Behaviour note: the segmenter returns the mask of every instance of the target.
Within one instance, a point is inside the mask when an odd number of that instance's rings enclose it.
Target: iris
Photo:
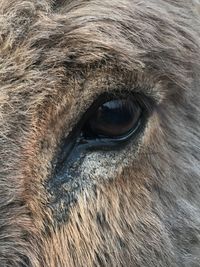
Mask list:
[[[113,139],[122,137],[128,135],[137,128],[142,112],[142,108],[141,108],[139,103],[130,97],[126,99],[115,99],[102,103],[93,111],[91,115],[88,119],[84,127],[84,134],[85,138],[113,138]]]

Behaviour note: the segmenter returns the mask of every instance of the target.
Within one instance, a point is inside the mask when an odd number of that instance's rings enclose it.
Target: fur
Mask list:
[[[200,71],[200,1],[168,0],[89,0],[63,0],[59,1],[41,0],[0,0],[0,251],[0,267],[92,267],[96,266],[167,267],[200,267]],[[116,152],[93,152],[88,154],[80,166],[80,175],[74,177],[74,181],[78,181],[79,190],[76,201],[67,207],[67,219],[58,220],[57,214],[63,214],[64,207],[61,200],[59,207],[50,205],[52,197],[47,189],[46,185],[53,172],[53,162],[62,138],[67,136],[90,105],[101,93],[118,89],[141,92],[154,100],[155,107],[137,147],[133,140],[124,148]]]

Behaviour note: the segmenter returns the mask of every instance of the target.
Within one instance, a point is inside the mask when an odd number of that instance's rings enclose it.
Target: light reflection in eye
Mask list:
[[[93,113],[88,119],[84,128],[86,137],[103,137],[116,138],[127,134],[134,129],[137,125],[141,115],[142,110],[138,102],[131,99],[116,99],[108,101],[100,105]]]

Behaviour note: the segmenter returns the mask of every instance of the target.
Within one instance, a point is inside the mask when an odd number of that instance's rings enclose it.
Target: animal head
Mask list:
[[[136,0],[93,0],[49,1],[0,0],[0,199],[0,267],[60,267],[129,266],[133,267],[178,266],[184,267],[200,266],[200,123],[199,119],[200,107],[200,30],[199,1],[150,0],[146,1]]]

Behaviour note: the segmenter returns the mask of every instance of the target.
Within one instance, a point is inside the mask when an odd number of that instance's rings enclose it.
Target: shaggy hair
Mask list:
[[[92,267],[96,266],[167,267],[200,267],[200,72],[200,5],[199,0],[71,0],[0,0],[0,267]],[[93,151],[88,153],[78,166],[71,181],[56,186],[51,182],[54,177],[54,161],[64,138],[68,135],[91,104],[101,93],[121,90],[138,92],[153,100],[150,108],[152,111],[138,144],[133,140],[124,147],[116,151]]]

